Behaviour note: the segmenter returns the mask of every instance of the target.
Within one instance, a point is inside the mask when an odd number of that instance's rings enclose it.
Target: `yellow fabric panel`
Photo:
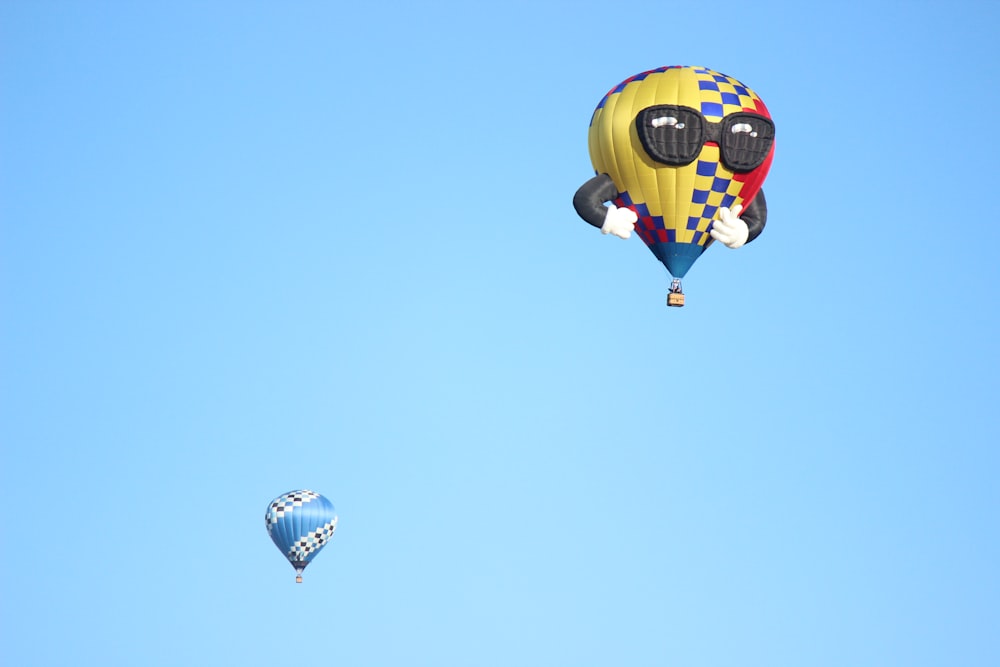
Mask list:
[[[672,98],[661,98],[661,103],[668,103],[700,109],[702,97],[699,87],[699,77],[691,68],[680,68],[663,72],[664,75],[668,75],[678,79],[678,89],[676,97]],[[672,99],[677,101],[669,101]]]
[[[616,97],[616,103],[610,118],[616,163],[619,178],[615,180],[616,184],[625,185],[630,192],[641,188],[639,176],[640,171],[637,167],[637,158],[633,143],[630,138],[630,129],[634,119],[633,106],[633,101],[636,91],[636,87],[628,85]]]
[[[595,111],[589,134],[589,144],[592,163],[597,173],[606,173],[612,178],[619,190],[624,190],[625,186],[618,175],[615,167],[616,161],[613,147],[612,130],[612,124],[606,121],[605,116],[611,112],[617,102],[617,94],[607,99],[605,105]]]
[[[692,243],[694,232],[686,229],[687,220],[693,206],[691,200],[698,179],[697,172],[697,160],[686,166],[662,170],[672,173],[675,184],[671,206],[663,210],[664,228],[676,230],[677,242]],[[701,96],[698,87],[698,79],[693,70],[686,68],[680,68],[663,71],[664,77],[674,82],[667,90],[667,96],[660,98],[660,103],[667,103],[699,109]]]
[[[661,192],[658,186],[657,166],[642,149],[635,123],[636,114],[642,109],[657,104],[655,78],[651,76],[645,80],[630,82],[623,93],[630,91],[628,117],[622,115],[620,129],[622,135],[627,135],[632,155],[632,162],[636,177],[634,183],[642,199],[648,206],[651,212],[661,210],[664,203],[670,200],[664,199],[665,192]]]

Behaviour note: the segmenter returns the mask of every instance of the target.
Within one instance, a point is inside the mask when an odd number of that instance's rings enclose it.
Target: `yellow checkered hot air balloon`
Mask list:
[[[598,104],[589,127],[589,154],[597,175],[578,190],[573,203],[580,216],[603,231],[627,238],[633,228],[674,278],[669,305],[684,305],[679,282],[714,238],[736,248],[758,236],[766,221],[766,203],[760,189],[770,167],[774,149],[774,123],[759,95],[736,79],[703,67],[667,66],[632,76],[611,89]]]

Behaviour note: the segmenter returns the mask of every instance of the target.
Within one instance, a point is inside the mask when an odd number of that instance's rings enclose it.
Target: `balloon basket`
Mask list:
[[[673,278],[669,290],[667,301],[667,305],[673,307],[680,307],[684,306],[685,300],[684,293],[683,295],[681,280],[678,278]]]
[[[303,579],[301,575],[297,575],[295,579],[296,583],[302,583],[303,581]]]

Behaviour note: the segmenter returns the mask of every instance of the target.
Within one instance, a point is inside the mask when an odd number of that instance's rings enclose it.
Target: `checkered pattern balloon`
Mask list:
[[[299,574],[312,560],[333,536],[338,520],[333,504],[320,494],[309,490],[299,490],[286,493],[274,499],[268,506],[265,517],[265,522],[269,535],[279,550],[283,553]]]
[[[669,66],[641,73],[627,79],[610,90],[599,103],[593,115],[589,131],[589,148],[591,161],[597,174],[608,174],[617,188],[616,206],[631,208],[637,215],[636,232],[674,277],[682,277],[711,241],[709,230],[720,207],[747,206],[759,190],[769,170],[773,156],[773,143],[763,162],[749,171],[735,172],[727,168],[718,144],[712,141],[705,143],[696,160],[682,166],[666,166],[651,158],[642,145],[634,121],[642,110],[659,105],[670,105],[696,110],[709,123],[718,123],[731,114],[747,113],[770,119],[770,114],[758,94],[734,78],[703,67]]]

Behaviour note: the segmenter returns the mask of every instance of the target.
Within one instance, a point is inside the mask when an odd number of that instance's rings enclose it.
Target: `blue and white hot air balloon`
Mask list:
[[[302,572],[334,534],[338,520],[334,506],[328,499],[319,494],[309,490],[299,490],[286,493],[274,499],[268,506],[265,519],[268,532],[272,540],[296,570],[296,583],[302,583]]]

